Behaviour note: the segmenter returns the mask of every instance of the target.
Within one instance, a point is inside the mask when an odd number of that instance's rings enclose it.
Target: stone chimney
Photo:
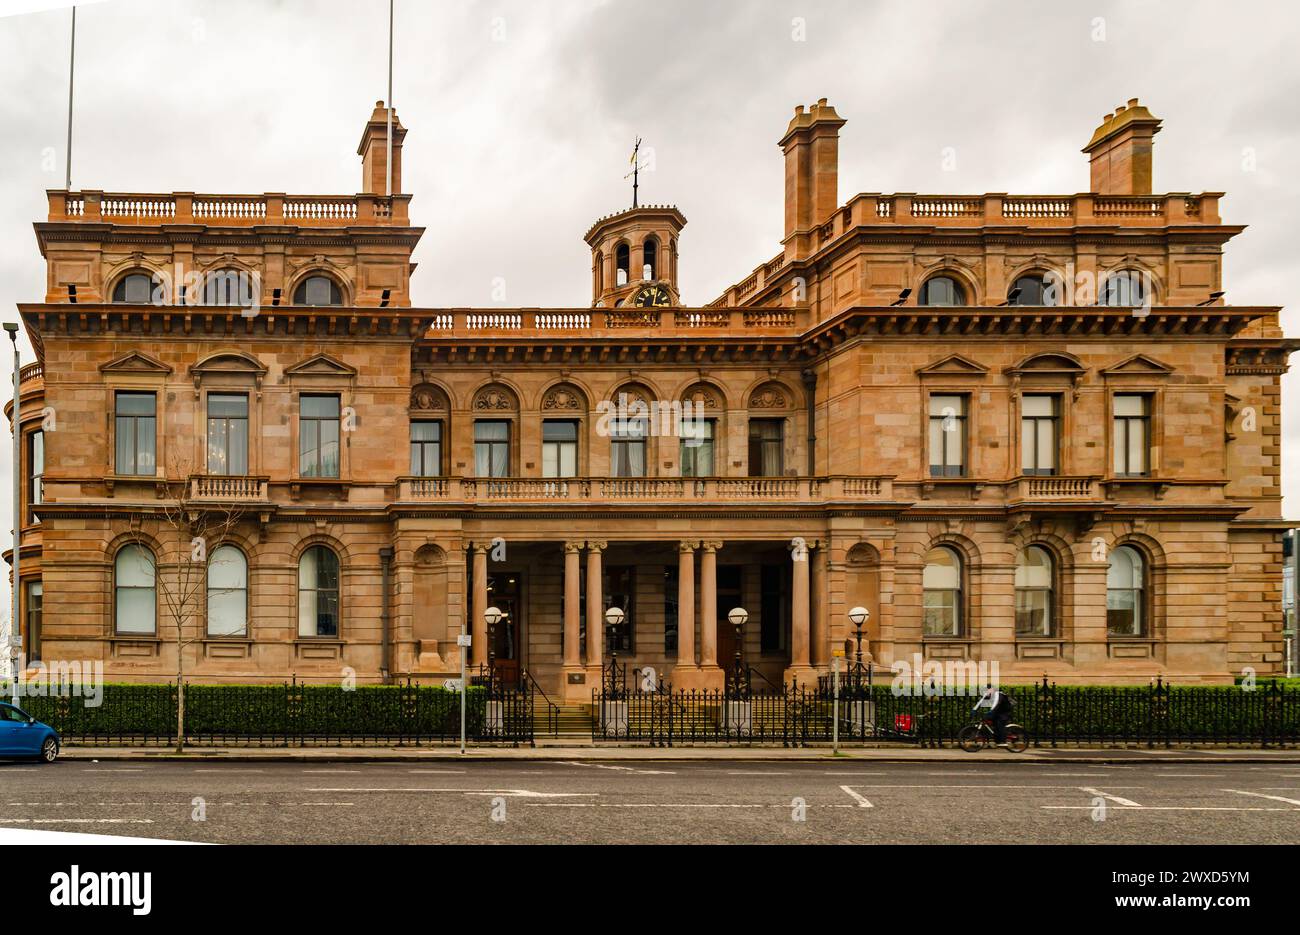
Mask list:
[[[1107,115],[1082,151],[1090,155],[1091,191],[1098,194],[1119,195],[1143,195],[1152,193],[1152,160],[1153,138],[1162,123],[1134,98]]]
[[[362,158],[363,176],[361,192],[383,196],[386,190],[387,160],[387,121],[388,111],[383,100],[376,102],[375,108],[365,127],[357,152]],[[402,143],[407,130],[402,127],[394,109],[392,116],[393,141],[392,146],[393,164],[391,182],[391,190],[393,194],[401,193],[401,157]]]
[[[824,97],[806,111],[803,105],[797,106],[786,133],[780,141],[785,157],[785,208],[784,243],[796,242],[795,255],[806,255],[806,236],[832,216],[839,205],[837,187],[839,130],[845,122]]]

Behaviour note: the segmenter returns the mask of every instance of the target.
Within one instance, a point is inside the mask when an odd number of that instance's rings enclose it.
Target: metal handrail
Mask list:
[[[554,736],[558,736],[559,706],[552,702],[543,688],[526,668],[521,668],[522,674],[533,687],[543,698],[547,706],[547,721],[548,733]]]

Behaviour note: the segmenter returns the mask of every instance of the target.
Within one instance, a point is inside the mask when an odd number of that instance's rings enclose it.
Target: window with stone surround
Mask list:
[[[960,477],[966,475],[967,421],[967,397],[962,394],[932,394],[929,398],[929,428],[928,437],[930,477]]]
[[[749,420],[748,467],[749,477],[778,477],[784,474],[783,460],[784,450],[784,419],[755,418]]]
[[[246,558],[241,550],[231,544],[223,544],[210,552],[207,571],[207,631],[209,636],[246,637],[248,616],[248,570]]]
[[[1150,474],[1150,443],[1151,397],[1147,394],[1126,393],[1113,395],[1113,432],[1112,441],[1114,474],[1118,477],[1144,477]]]
[[[149,392],[117,391],[115,397],[115,473],[119,475],[144,476],[154,476],[157,468],[156,447],[156,393]]]
[[[119,634],[152,636],[156,634],[156,567],[153,552],[145,546],[138,544],[128,544],[119,549],[114,559],[114,630]]]
[[[682,477],[708,477],[715,475],[715,450],[714,446],[716,419],[681,419],[679,427],[679,459]]]
[[[28,433],[27,450],[27,491],[27,522],[32,523],[40,522],[33,508],[41,503],[43,494],[44,452],[44,432],[38,430]]]
[[[303,394],[299,397],[300,409],[299,422],[300,476],[306,478],[338,478],[340,470],[340,399],[338,395],[328,394]]]
[[[325,545],[313,545],[304,551],[299,561],[298,594],[299,636],[308,638],[317,637],[337,637],[339,633],[340,609],[340,581],[338,556]]]
[[[1059,305],[1064,293],[1060,276],[1049,272],[1033,272],[1019,276],[1012,284],[1008,291],[1008,303],[1015,306],[1042,307],[1051,307]]]
[[[542,425],[542,476],[548,478],[570,478],[577,476],[579,423],[574,420],[564,420],[546,419]]]
[[[1031,545],[1018,552],[1015,573],[1016,637],[1052,637],[1056,635],[1054,608],[1054,562],[1051,554],[1044,546]]]
[[[416,477],[442,477],[442,447],[443,425],[442,420],[415,420],[410,423],[410,474]]]
[[[962,306],[967,304],[965,291],[956,278],[945,275],[936,275],[925,281],[922,286],[918,301],[920,306]]]
[[[1146,563],[1142,554],[1134,546],[1122,545],[1111,550],[1107,579],[1107,616],[1108,634],[1112,637],[1141,637],[1147,635],[1146,590]]]
[[[112,302],[118,304],[145,305],[152,303],[154,290],[159,281],[151,272],[136,271],[129,273],[118,280],[114,286],[111,297]]]
[[[297,306],[342,306],[342,293],[340,288],[334,280],[328,276],[318,274],[309,276],[299,283],[294,292],[293,303]]]
[[[1021,444],[1022,474],[1027,475],[1053,475],[1058,473],[1059,450],[1060,398],[1054,394],[1026,394],[1021,397]]]
[[[249,453],[249,404],[247,394],[214,392],[207,395],[207,472],[214,475],[244,475],[248,473]]]
[[[474,438],[475,472],[478,477],[493,478],[504,478],[510,476],[510,422],[506,420],[476,420],[474,424]]]
[[[963,635],[962,560],[956,550],[948,546],[937,546],[927,553],[922,577],[923,589],[923,635],[927,637],[959,637]]]

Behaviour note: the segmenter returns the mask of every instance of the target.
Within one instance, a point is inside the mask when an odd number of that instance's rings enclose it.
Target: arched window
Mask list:
[[[1061,281],[1059,277],[1052,273],[1035,272],[1023,275],[1017,278],[1008,291],[1008,299],[1011,305],[1038,307],[1053,307],[1061,304],[1063,298]]]
[[[114,303],[139,305],[150,304],[156,280],[152,274],[145,272],[133,272],[119,279],[114,287],[111,301]]]
[[[310,275],[296,287],[293,298],[293,303],[298,306],[338,306],[342,304],[342,294],[340,288],[330,277],[323,275]]]
[[[967,304],[964,290],[954,277],[943,275],[939,275],[930,278],[923,284],[918,303],[923,306],[959,306]]]
[[[1105,278],[1099,299],[1099,305],[1126,307],[1145,305],[1149,293],[1154,292],[1149,287],[1149,275],[1137,269],[1124,269],[1113,272]]]
[[[1146,635],[1145,578],[1145,563],[1140,551],[1126,544],[1111,550],[1107,579],[1107,619],[1109,635],[1120,637],[1138,637]]]
[[[1015,572],[1016,637],[1051,637],[1055,635],[1053,587],[1054,573],[1052,556],[1045,547],[1032,544],[1018,553]]]
[[[299,634],[303,637],[334,637],[338,636],[339,612],[339,562],[334,552],[322,545],[313,545],[303,552],[299,564]]]
[[[231,545],[223,544],[211,552],[208,563],[207,588],[207,631],[210,636],[235,636],[242,637],[247,635],[248,580],[247,561],[242,551]]]
[[[924,613],[923,636],[961,636],[963,614],[961,585],[962,577],[961,558],[955,550],[947,546],[938,546],[927,552],[923,574],[923,607]]]
[[[643,259],[642,280],[652,281],[657,279],[658,263],[658,242],[652,237],[648,237],[643,243]]]
[[[259,298],[259,289],[258,278],[255,274],[237,269],[222,269],[212,271],[204,275],[201,298],[202,304],[208,306],[237,306],[246,308],[255,304]]]
[[[616,248],[615,256],[616,260],[616,277],[615,286],[617,287],[626,285],[630,278],[630,250],[627,243],[620,243]]]
[[[114,561],[115,630],[120,634],[156,634],[156,576],[154,555],[147,547],[131,543],[119,550]]]

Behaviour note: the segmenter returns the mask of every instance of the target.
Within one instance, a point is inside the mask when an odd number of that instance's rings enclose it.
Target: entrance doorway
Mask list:
[[[728,614],[732,609],[743,606],[742,591],[742,565],[718,565],[716,572],[716,605],[717,619],[716,624],[718,665],[727,672],[734,667],[734,659],[737,646],[735,630],[728,618]]]
[[[514,685],[518,683],[523,662],[524,606],[523,574],[516,571],[489,572],[487,585],[489,606],[495,606],[504,615],[495,627],[491,643],[494,657],[494,678],[508,685]]]

